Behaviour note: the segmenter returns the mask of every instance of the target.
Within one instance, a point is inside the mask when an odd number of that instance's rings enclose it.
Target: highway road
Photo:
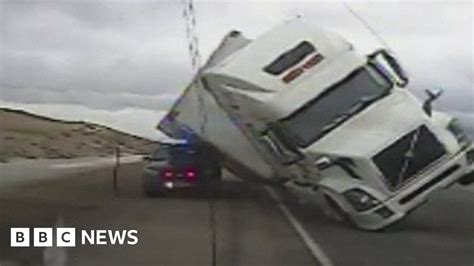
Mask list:
[[[332,221],[325,216],[320,208],[306,205],[277,190],[273,192],[259,185],[242,182],[226,173],[219,196],[213,199],[196,193],[176,193],[166,198],[147,199],[142,196],[140,188],[140,173],[142,165],[136,158],[129,158],[119,171],[119,194],[114,194],[112,187],[112,160],[90,158],[78,160],[19,161],[14,163],[0,165],[0,265],[202,265],[417,265],[474,265],[474,189],[455,187],[435,195],[433,200],[393,227],[383,232],[362,232]],[[9,227],[55,227],[74,227],[78,230],[102,229],[137,230],[139,241],[137,245],[79,245],[73,248],[9,248]],[[214,223],[210,222],[210,209],[214,210]]]

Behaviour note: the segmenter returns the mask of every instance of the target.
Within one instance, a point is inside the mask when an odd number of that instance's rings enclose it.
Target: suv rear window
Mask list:
[[[188,145],[175,145],[171,147],[170,147],[169,151],[170,159],[170,164],[171,164],[178,167],[184,165],[188,165],[193,164],[197,161],[198,153],[197,155],[197,150],[195,148]]]
[[[270,74],[275,75],[279,75],[288,69],[299,63],[302,60],[308,55],[312,53],[316,50],[312,44],[307,41],[301,41],[298,45],[282,54],[273,61],[268,65],[263,68],[264,71]]]

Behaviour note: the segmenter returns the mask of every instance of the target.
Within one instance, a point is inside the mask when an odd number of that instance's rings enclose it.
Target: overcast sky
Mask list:
[[[18,107],[61,118],[90,120],[103,123],[149,137],[157,137],[153,128],[161,116],[179,94],[192,76],[185,35],[185,24],[180,1],[124,0],[119,1],[55,0],[32,1],[0,0],[0,105]],[[421,90],[427,88],[444,88],[445,94],[437,107],[460,115],[465,120],[474,119],[473,28],[473,1],[392,1],[362,2],[358,1],[349,3],[388,42],[410,74],[413,82],[412,90],[422,98]],[[364,54],[381,45],[348,11],[340,2],[328,1],[273,2],[269,1],[196,1],[198,35],[202,54],[205,59],[227,32],[233,29],[241,30],[247,37],[253,38],[281,22],[300,15],[313,24],[331,29],[348,39]]]

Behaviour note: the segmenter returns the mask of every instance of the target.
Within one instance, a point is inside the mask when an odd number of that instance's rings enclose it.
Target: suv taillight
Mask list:
[[[164,170],[162,174],[163,177],[167,180],[169,180],[173,178],[175,174],[172,170],[168,169],[166,170]]]
[[[197,173],[196,171],[192,169],[189,169],[185,171],[185,176],[187,181],[190,182],[195,182],[197,179]]]

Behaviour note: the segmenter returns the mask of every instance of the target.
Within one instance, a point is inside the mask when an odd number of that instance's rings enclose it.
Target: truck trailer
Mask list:
[[[332,32],[313,26],[299,18],[282,24],[253,40],[246,39],[239,31],[230,31],[157,127],[171,138],[182,139],[191,133],[210,146],[220,155],[222,165],[240,178],[279,186],[310,201],[321,197],[336,216],[361,229],[379,230],[399,220],[428,200],[431,193],[458,183],[466,185],[474,181],[474,145],[463,132],[456,119],[445,113],[432,110],[432,103],[441,93],[428,91],[426,102],[419,101],[409,90],[409,78],[394,55],[386,49],[379,49],[368,55],[359,54],[352,44]]]

